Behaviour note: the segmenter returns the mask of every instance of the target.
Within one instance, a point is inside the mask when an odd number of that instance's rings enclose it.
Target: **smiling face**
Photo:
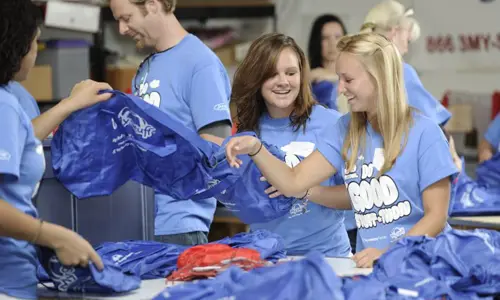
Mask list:
[[[278,58],[276,65],[276,70],[275,74],[264,82],[261,88],[263,98],[268,111],[271,117],[276,118],[281,118],[288,117],[294,109],[294,105],[300,90],[301,76],[298,56],[291,48],[287,47],[282,50]]]
[[[346,96],[352,112],[362,112],[375,113],[376,109],[376,90],[374,82],[371,76],[367,71],[365,67],[358,58],[354,55],[346,52],[342,52],[337,59],[336,67],[336,71],[339,76],[338,92],[342,93]]]

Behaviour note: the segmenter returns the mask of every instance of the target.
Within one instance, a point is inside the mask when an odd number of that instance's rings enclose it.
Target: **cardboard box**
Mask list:
[[[131,92],[132,88],[132,81],[137,71],[137,67],[129,66],[118,67],[116,66],[108,66],[106,73],[106,82],[112,86],[114,90],[119,90],[123,92]]]
[[[215,53],[219,58],[223,64],[224,66],[228,67],[237,64],[236,57],[235,45],[231,44],[232,45],[226,45],[213,50]]]
[[[473,118],[473,110],[472,105],[468,104],[450,104],[448,109],[452,115],[451,119],[447,123],[445,127],[450,133],[466,133],[470,132],[474,129]]]
[[[34,66],[28,75],[27,80],[20,82],[34,98],[39,102],[50,102],[54,101],[53,97],[52,82],[52,68],[48,65],[40,65],[38,66]]]

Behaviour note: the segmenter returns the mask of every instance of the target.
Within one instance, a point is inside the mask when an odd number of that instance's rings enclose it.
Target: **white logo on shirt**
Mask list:
[[[154,89],[159,88],[160,84],[160,80],[156,80],[158,79],[151,81],[150,86],[150,87]]]
[[[5,150],[1,149],[0,150],[0,160],[5,161],[10,161],[11,157],[11,154]]]
[[[227,104],[223,103],[218,103],[220,104],[216,104],[213,108],[214,111],[227,111],[228,109],[228,108]]]
[[[395,204],[399,197],[399,190],[393,179],[387,175],[383,175],[378,178],[374,178],[375,169],[380,170],[384,162],[383,149],[377,148],[374,153],[373,162],[368,164],[361,165],[361,181],[346,183],[347,187],[355,214],[356,223],[358,228],[371,228],[376,227],[378,223],[384,224],[388,224],[410,215],[412,211],[411,203],[407,200],[399,202]],[[345,181],[354,173],[344,169]],[[367,213],[365,212],[373,209],[378,207],[378,211]]]
[[[285,146],[281,147],[281,150],[285,152],[285,163],[291,168],[295,167],[301,162],[297,155],[301,156],[306,157],[311,154],[314,150],[315,144],[310,142],[292,142]],[[307,199],[303,200],[296,200],[297,202],[293,204],[289,212],[288,218],[293,218],[311,212],[308,208],[308,200]]]
[[[160,80],[154,79],[148,84],[147,82],[140,84],[139,90],[138,91],[138,95],[136,91],[136,95],[140,97],[146,102],[154,106],[159,108],[161,103],[161,97],[160,93],[156,91],[152,91],[151,93],[147,93],[149,88],[154,89],[159,88],[160,84]]]

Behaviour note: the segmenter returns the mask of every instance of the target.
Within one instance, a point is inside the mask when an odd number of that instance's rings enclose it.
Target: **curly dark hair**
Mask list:
[[[0,0],[0,86],[6,84],[13,79],[16,73],[20,70],[23,59],[29,52],[33,41],[37,33],[40,19],[40,9],[29,0]]]
[[[309,60],[311,69],[322,67],[322,55],[321,51],[322,35],[323,26],[328,23],[333,22],[339,24],[342,29],[344,35],[348,34],[346,28],[342,20],[338,16],[330,14],[325,14],[318,17],[314,22],[312,26],[309,38],[308,51]]]
[[[253,131],[260,135],[259,119],[267,110],[261,91],[261,87],[265,81],[273,76],[276,72],[276,66],[278,58],[282,50],[286,48],[292,49],[297,55],[299,63],[301,82],[299,93],[294,104],[295,106],[290,116],[291,124],[295,131],[299,130],[302,126],[305,131],[306,123],[311,114],[313,106],[317,103],[313,98],[309,81],[308,79],[310,70],[305,54],[292,38],[283,34],[275,33],[270,33],[262,36],[255,40],[250,47],[247,55],[239,66],[234,76],[231,97],[231,102],[235,103],[237,108],[237,113],[236,120],[238,132],[247,131]]]

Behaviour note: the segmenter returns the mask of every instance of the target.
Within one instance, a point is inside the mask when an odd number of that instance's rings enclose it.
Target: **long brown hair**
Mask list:
[[[295,132],[302,127],[305,130],[306,123],[312,111],[312,107],[316,102],[313,98],[310,86],[309,77],[309,65],[304,53],[292,38],[283,34],[275,33],[263,35],[254,41],[250,47],[247,55],[238,68],[234,77],[231,96],[231,100],[237,107],[236,123],[238,132],[247,131],[253,131],[259,134],[259,119],[267,110],[261,91],[261,87],[265,81],[273,76],[276,72],[276,66],[280,53],[286,48],[292,49],[298,56],[301,81],[300,89],[297,98],[294,103],[294,109],[289,117]]]

